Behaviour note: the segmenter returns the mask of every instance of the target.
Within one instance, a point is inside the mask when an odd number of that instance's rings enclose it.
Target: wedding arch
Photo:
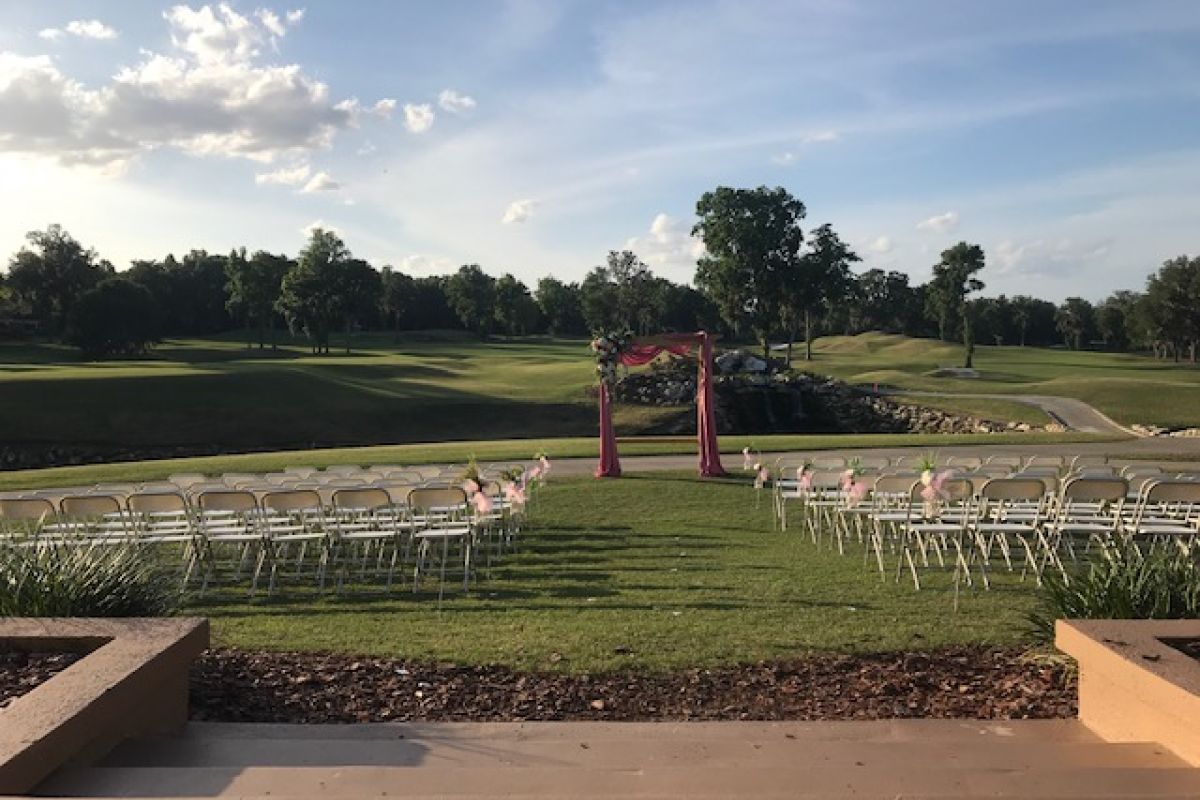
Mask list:
[[[701,477],[715,477],[727,475],[721,464],[715,424],[715,399],[713,385],[713,340],[709,333],[702,331],[688,334],[665,334],[651,337],[629,338],[618,336],[599,336],[591,344],[597,355],[597,368],[600,375],[599,404],[600,430],[600,461],[595,473],[596,477],[620,477],[621,470],[612,419],[612,388],[618,364],[629,367],[645,365],[662,352],[685,356],[698,348],[697,415],[697,438],[699,449],[699,473]]]

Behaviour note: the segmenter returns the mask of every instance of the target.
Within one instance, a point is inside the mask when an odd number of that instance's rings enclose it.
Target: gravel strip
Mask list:
[[[1077,698],[1074,664],[1062,658],[1032,657],[1020,649],[959,647],[931,651],[854,656],[824,655],[740,666],[655,673],[624,671],[602,674],[528,673],[495,666],[462,666],[326,654],[210,650],[193,668],[191,692],[192,719],[234,722],[347,723],[387,721],[652,720],[831,720],[915,717],[999,719],[1075,717]]]

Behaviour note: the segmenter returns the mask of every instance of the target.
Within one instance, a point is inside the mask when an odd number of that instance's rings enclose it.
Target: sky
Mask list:
[[[633,249],[661,276],[690,283],[703,244],[690,236],[696,199],[716,186],[783,186],[807,205],[809,227],[829,222],[864,259],[858,268],[899,269],[924,282],[942,250],[960,240],[981,244],[987,253],[986,292],[1099,299],[1114,289],[1138,289],[1164,259],[1200,250],[1200,2],[1075,0],[982,2],[918,0],[685,0],[310,1],[284,5],[3,0],[0,20],[0,253],[15,253],[27,232],[56,222],[122,269],[133,259],[238,247],[296,254],[313,226],[336,229],[356,256],[419,276],[447,272],[469,262],[534,283],[544,274],[577,281],[611,249]]]

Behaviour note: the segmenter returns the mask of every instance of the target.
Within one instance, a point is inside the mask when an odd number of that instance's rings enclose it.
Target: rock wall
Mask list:
[[[736,352],[724,354],[716,360],[717,419],[719,432],[744,434],[841,432],[846,433],[985,433],[1033,429],[1027,424],[956,414],[934,408],[895,402],[832,378],[782,369],[781,365]],[[679,358],[655,363],[645,370],[628,374],[614,388],[618,401],[645,405],[694,407],[697,377],[695,359]],[[678,434],[694,431],[694,415],[683,413],[660,432]]]

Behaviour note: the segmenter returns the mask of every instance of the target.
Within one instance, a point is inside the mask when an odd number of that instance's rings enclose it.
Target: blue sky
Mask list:
[[[174,5],[149,2],[4,2],[0,16],[0,252],[16,251],[25,232],[56,221],[118,265],[199,246],[218,252],[242,245],[295,254],[312,224],[336,228],[357,255],[420,275],[449,271],[468,261],[533,282],[545,273],[577,280],[610,249],[629,247],[674,281],[690,281],[700,244],[689,235],[696,198],[715,185],[783,185],[808,205],[811,227],[829,221],[864,257],[862,268],[900,269],[923,281],[941,249],[961,239],[982,244],[988,254],[987,293],[1099,297],[1116,288],[1141,288],[1146,274],[1169,256],[1200,251],[1200,2],[925,2],[705,2],[572,2],[560,0]]]

